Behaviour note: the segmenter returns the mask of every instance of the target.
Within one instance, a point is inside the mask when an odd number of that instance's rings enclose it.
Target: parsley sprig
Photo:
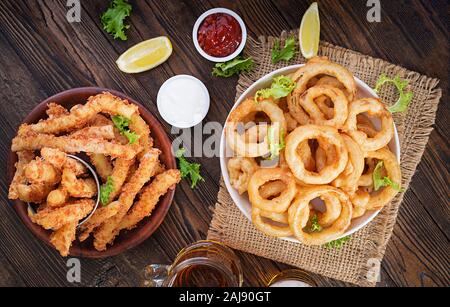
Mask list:
[[[176,151],[175,155],[178,160],[179,168],[181,175],[182,178],[186,178],[189,177],[191,181],[191,189],[195,188],[199,181],[204,181],[203,177],[200,174],[200,169],[201,165],[197,163],[192,163],[188,162],[184,156],[185,150],[186,152],[185,148],[181,148]]]
[[[124,31],[131,26],[123,24],[126,17],[130,16],[132,10],[132,6],[128,2],[127,0],[113,0],[110,4],[109,8],[101,15],[101,21],[103,28],[106,32],[110,34],[116,39],[127,40],[127,37]]]

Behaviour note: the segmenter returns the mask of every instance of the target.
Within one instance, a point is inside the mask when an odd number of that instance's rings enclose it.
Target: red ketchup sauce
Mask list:
[[[205,18],[199,27],[197,39],[200,46],[207,54],[216,57],[225,57],[233,53],[240,45],[242,38],[242,30],[239,23],[235,18],[228,14],[222,13],[214,13]]]

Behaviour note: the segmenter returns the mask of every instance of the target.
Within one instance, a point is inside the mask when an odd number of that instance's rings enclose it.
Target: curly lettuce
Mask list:
[[[261,100],[270,98],[277,99],[288,96],[296,87],[296,83],[290,78],[283,75],[274,78],[270,88],[261,89],[256,92],[254,98],[256,102]]]
[[[412,100],[413,96],[413,92],[407,90],[408,85],[408,81],[401,79],[398,75],[393,78],[389,78],[386,74],[381,74],[377,81],[374,89],[376,93],[379,93],[382,86],[389,83],[393,84],[396,88],[399,94],[399,98],[396,103],[388,108],[391,113],[404,112],[407,110],[409,105]]]

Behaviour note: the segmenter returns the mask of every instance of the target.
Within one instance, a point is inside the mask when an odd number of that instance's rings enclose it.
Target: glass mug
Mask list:
[[[186,247],[180,251],[171,265],[154,264],[147,266],[144,270],[144,287],[238,287],[242,286],[243,280],[243,275],[241,265],[239,260],[233,251],[222,243],[209,240],[203,240],[194,243]]]
[[[267,285],[269,287],[317,287],[317,284],[308,273],[299,269],[289,269],[281,272],[277,274],[271,278]]]

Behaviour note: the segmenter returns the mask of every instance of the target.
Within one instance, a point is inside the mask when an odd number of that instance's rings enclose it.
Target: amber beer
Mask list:
[[[170,286],[177,287],[230,287],[234,286],[234,282],[233,278],[228,274],[230,273],[218,268],[211,264],[204,263],[202,264],[191,265],[180,270],[173,279]]]
[[[212,241],[205,240],[194,243],[180,251],[172,265],[168,266],[156,265],[151,265],[146,268],[144,286],[187,287],[238,287],[242,285],[243,278],[241,266],[239,260],[231,249],[220,243]]]

